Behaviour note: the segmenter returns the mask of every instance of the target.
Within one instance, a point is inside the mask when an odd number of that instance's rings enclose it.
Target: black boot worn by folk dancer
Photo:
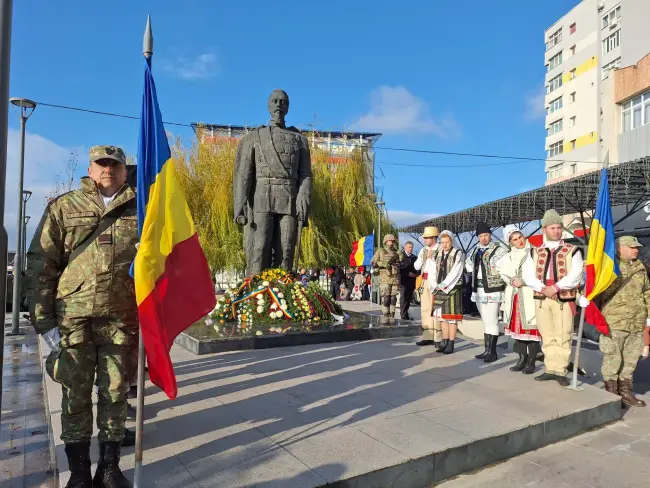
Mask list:
[[[509,369],[514,372],[519,372],[523,370],[526,364],[528,358],[527,345],[524,341],[516,340],[514,350],[518,353],[519,361]]]
[[[491,363],[496,361],[498,357],[497,354],[497,349],[498,335],[489,335],[489,353],[484,357],[483,361],[486,363]]]
[[[537,341],[532,341],[528,343],[528,356],[526,364],[522,371],[523,374],[529,375],[535,372],[535,365],[540,348],[540,343]]]
[[[475,356],[476,359],[484,359],[489,353],[489,341],[490,335],[488,334],[484,334],[484,345],[485,347],[484,352]]]

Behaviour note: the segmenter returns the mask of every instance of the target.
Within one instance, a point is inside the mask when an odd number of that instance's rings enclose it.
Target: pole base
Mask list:
[[[571,383],[569,386],[565,387],[567,389],[578,392],[578,391],[582,391],[585,389],[581,386],[577,385],[578,386],[573,386]]]

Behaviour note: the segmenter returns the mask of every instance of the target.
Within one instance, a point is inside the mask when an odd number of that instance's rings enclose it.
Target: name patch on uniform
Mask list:
[[[101,234],[97,239],[98,244],[101,245],[109,245],[113,242],[111,234]]]
[[[64,215],[68,218],[77,218],[90,217],[94,217],[98,215],[94,212],[77,212],[75,213],[67,213]]]
[[[137,216],[135,215],[133,216],[122,216],[121,219],[128,220],[137,220]]]

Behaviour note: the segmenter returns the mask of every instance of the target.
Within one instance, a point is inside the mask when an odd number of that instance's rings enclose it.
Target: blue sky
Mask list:
[[[321,129],[353,129],[384,132],[378,146],[538,157],[544,157],[543,79],[544,75],[544,30],[579,1],[525,2],[510,0],[495,3],[473,0],[458,2],[415,1],[399,3],[386,1],[274,2],[169,1],[165,0],[94,2],[83,1],[15,0],[10,94],[38,101],[132,115],[139,115],[143,75],[142,40],[147,14],[151,14],[154,34],[154,70],[162,112],[166,121],[256,125],[267,122],[266,100],[272,88],[284,88],[292,98],[288,121],[294,125],[314,124]],[[462,168],[466,164],[494,163],[494,160],[417,154],[377,150],[377,162],[456,166],[447,169],[382,165],[377,180],[388,209],[399,224],[411,223],[433,214],[444,214],[542,185],[544,181],[543,162],[488,167]],[[44,197],[73,151],[79,154],[79,174],[85,172],[88,147],[97,144],[119,144],[131,153],[137,152],[138,122],[40,106],[28,123],[26,188],[36,190],[28,209],[34,225],[42,211]],[[14,218],[18,123],[16,111],[10,110],[8,193],[6,222],[12,250]],[[190,144],[193,133],[190,129],[167,127]]]

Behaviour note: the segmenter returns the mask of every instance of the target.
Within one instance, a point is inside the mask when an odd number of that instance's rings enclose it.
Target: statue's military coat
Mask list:
[[[244,245],[247,258],[247,272],[254,275],[271,266],[292,267],[297,228],[297,218],[307,221],[311,201],[312,183],[311,160],[307,138],[294,127],[288,128],[262,126],[252,130],[241,140],[236,155],[233,192],[235,218],[245,215],[247,222],[244,232]]]

